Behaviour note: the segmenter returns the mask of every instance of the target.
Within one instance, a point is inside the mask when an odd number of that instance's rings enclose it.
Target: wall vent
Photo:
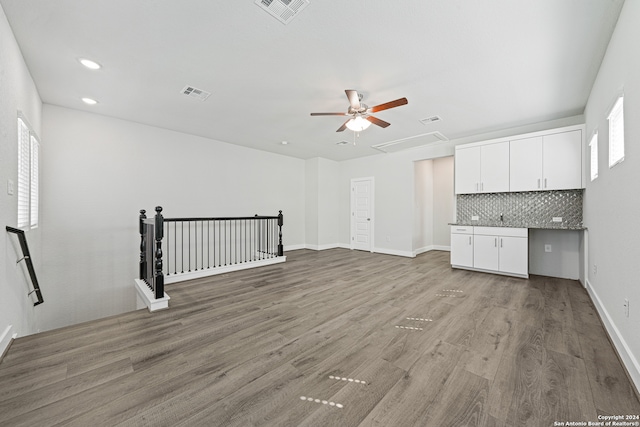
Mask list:
[[[375,145],[371,147],[386,153],[393,153],[409,149],[422,147],[422,146],[436,142],[445,142],[449,139],[439,132],[436,131],[411,137]]]
[[[430,117],[422,119],[418,119],[420,120],[418,121],[424,125],[426,125],[434,122],[438,122],[442,120],[442,119],[440,116],[436,115]]]
[[[198,99],[202,101],[205,101],[211,94],[212,93],[199,89],[195,88],[191,86],[186,86],[182,89],[181,93],[190,97]]]
[[[255,3],[264,10],[284,24],[288,24],[293,18],[309,4],[309,0],[255,0]]]

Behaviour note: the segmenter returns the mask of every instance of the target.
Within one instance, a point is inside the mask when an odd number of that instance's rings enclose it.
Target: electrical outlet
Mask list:
[[[596,275],[597,275],[597,266],[595,263],[593,266],[593,274]]]
[[[630,309],[629,299],[627,298],[625,298],[624,301],[624,309],[625,317],[629,317],[629,313]]]
[[[562,217],[553,217],[552,220],[552,222],[561,223],[562,221]]]
[[[7,184],[7,194],[10,195],[14,195],[14,189],[15,187],[14,182],[12,179],[8,179]]]
[[[552,245],[548,244],[545,244],[544,247],[545,252],[550,253],[552,252]]]
[[[387,242],[390,242],[391,240],[390,236],[387,236],[386,239]]]
[[[471,218],[472,221],[477,221],[479,220],[479,216],[475,215],[474,214]]]

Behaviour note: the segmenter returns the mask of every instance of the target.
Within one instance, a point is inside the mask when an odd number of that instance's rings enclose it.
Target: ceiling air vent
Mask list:
[[[442,120],[442,119],[440,116],[436,115],[430,117],[422,119],[419,119],[419,123],[420,122],[424,125],[426,125],[434,122],[438,122]]]
[[[186,87],[182,89],[181,93],[190,97],[198,99],[202,101],[205,101],[211,94],[212,93],[199,89],[195,88],[191,86],[186,86]]]
[[[309,0],[256,0],[255,3],[267,12],[284,24],[288,24],[295,16],[309,4]]]
[[[375,145],[371,147],[386,153],[393,153],[409,149],[421,147],[431,143],[448,141],[448,138],[439,132],[436,131],[411,137],[393,141]]]

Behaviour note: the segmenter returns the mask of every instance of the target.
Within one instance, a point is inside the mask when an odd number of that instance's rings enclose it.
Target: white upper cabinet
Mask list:
[[[561,190],[583,188],[582,158],[584,126],[578,125],[545,131],[458,146],[455,150],[455,194]]]
[[[481,169],[480,160],[480,153],[481,147],[477,146],[478,147],[473,147],[456,150],[455,157],[455,167],[454,171],[455,177],[455,190],[456,194],[474,193],[479,192],[479,186]]]
[[[523,191],[527,191],[542,190],[543,160],[543,137],[534,137],[510,141],[510,191],[514,192]]]
[[[549,190],[576,189],[583,188],[582,181],[582,133],[579,129],[575,131],[566,132],[549,135],[543,137],[543,190]]]
[[[458,149],[456,150],[455,161],[455,182],[456,194],[478,193],[504,192],[509,191],[509,146],[508,142],[497,143]]]
[[[582,188],[582,135],[581,130],[570,131],[541,136],[510,141],[510,191],[564,190]]]

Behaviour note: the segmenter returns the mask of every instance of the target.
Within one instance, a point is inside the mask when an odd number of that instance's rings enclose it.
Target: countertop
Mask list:
[[[561,223],[528,224],[503,222],[499,221],[488,222],[484,221],[473,221],[469,223],[448,223],[452,226],[467,226],[490,227],[524,228],[533,229],[565,230],[586,230],[587,228],[583,226],[568,225]]]

